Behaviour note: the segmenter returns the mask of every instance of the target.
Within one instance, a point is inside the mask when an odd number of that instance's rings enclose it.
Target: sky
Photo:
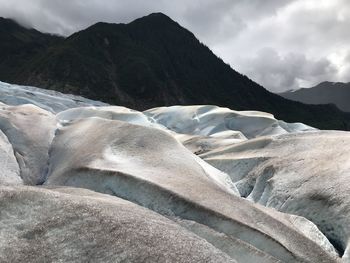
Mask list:
[[[135,19],[149,14],[153,12],[163,12],[195,34],[199,40],[205,44],[234,69],[254,80],[273,92],[280,92],[301,87],[311,87],[323,81],[329,81],[350,82],[350,0],[344,0],[178,0],[174,1],[170,0],[0,0],[0,16],[14,19],[28,27],[33,27],[40,31],[58,34],[67,36],[74,32],[81,30],[99,21],[115,23],[127,23]]]

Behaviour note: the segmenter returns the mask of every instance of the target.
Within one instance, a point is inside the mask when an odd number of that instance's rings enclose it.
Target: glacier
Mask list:
[[[350,133],[337,131],[321,131],[301,123],[287,123],[268,113],[253,111],[236,111],[211,105],[177,106],[155,108],[141,112],[58,92],[0,82],[0,261],[9,262],[87,262],[319,262],[350,262],[349,235],[350,202],[348,180],[350,173]]]

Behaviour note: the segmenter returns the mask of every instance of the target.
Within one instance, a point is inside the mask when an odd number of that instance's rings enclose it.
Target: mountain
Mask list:
[[[330,104],[330,103],[334,104],[341,110],[346,112],[350,112],[350,83],[332,82],[323,82],[312,88],[303,88],[293,91],[289,91],[279,94],[280,95],[288,99],[308,104]]]
[[[21,72],[22,68],[27,66],[35,56],[46,51],[49,46],[60,43],[64,38],[48,34],[44,34],[34,29],[28,29],[21,26],[14,21],[0,17],[0,80],[16,80],[16,78]]]
[[[342,112],[332,105],[311,106],[287,100],[267,91],[263,87],[237,72],[215,55],[190,32],[163,14],[155,13],[136,20],[128,24],[118,24],[98,23],[82,31],[76,33],[64,39],[22,28],[28,35],[39,34],[38,39],[49,39],[38,43],[29,38],[29,44],[37,47],[33,52],[22,54],[15,61],[20,66],[13,66],[11,60],[2,63],[4,68],[12,74],[0,75],[2,81],[35,86],[79,95],[113,104],[126,106],[140,110],[158,106],[200,104],[209,104],[227,107],[237,110],[258,110],[273,113],[276,118],[292,122],[302,122],[323,129],[350,129],[350,115]],[[8,27],[1,25],[6,31]]]

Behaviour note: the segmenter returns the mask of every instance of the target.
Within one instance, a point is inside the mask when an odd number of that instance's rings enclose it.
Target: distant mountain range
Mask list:
[[[259,110],[274,114],[276,118],[291,122],[302,122],[321,129],[350,129],[350,114],[341,111],[333,105],[305,105],[301,103],[290,101],[268,91],[245,76],[237,72],[215,55],[190,32],[162,13],[155,13],[136,20],[128,24],[117,24],[99,23],[65,38],[41,33],[33,29],[27,29],[8,19],[0,19],[0,81],[35,86],[84,96],[93,99],[141,110],[159,106],[199,104],[209,104],[227,107],[237,110]]]
[[[279,94],[280,95],[288,99],[308,104],[327,104],[331,103],[337,106],[342,111],[350,112],[350,83],[330,82],[323,82],[312,88],[303,88],[293,91],[289,91]]]

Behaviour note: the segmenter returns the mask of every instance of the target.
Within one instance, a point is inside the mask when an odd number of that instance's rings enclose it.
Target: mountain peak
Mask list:
[[[320,83],[314,87],[312,88],[326,87],[327,87],[327,88],[332,86],[343,87],[348,87],[349,85],[349,83],[339,82],[335,82],[325,81]]]
[[[2,34],[5,34],[0,37],[5,37],[4,35],[15,32],[20,32],[26,35],[27,34],[35,34],[35,37],[39,37],[42,35],[47,35],[49,34],[42,33],[37,30],[36,29],[29,26],[14,19],[10,18],[8,18],[0,17],[0,29]]]
[[[167,21],[176,22],[173,20],[168,16],[163,13],[159,12],[154,12],[156,13],[152,13],[143,17],[136,19],[137,20],[152,20],[163,21]]]
[[[14,22],[14,20],[9,18],[0,17],[0,21],[1,23],[8,22]]]
[[[183,28],[176,22],[166,15],[160,12],[156,12],[136,19],[129,23],[116,23],[102,22],[98,22],[83,30],[75,33],[72,35],[76,35],[80,33],[85,31],[89,32],[91,29],[97,31],[103,30],[106,31],[115,31],[116,29],[120,29],[120,25],[121,27],[125,26],[129,28],[137,28],[141,31],[145,31],[145,28],[157,31],[161,30],[161,31],[177,28]]]
[[[18,23],[18,22],[13,19],[9,18],[0,17],[0,25],[3,26],[10,26],[11,28],[14,27],[24,27]]]
[[[299,89],[293,92],[288,92],[281,94],[285,98],[304,103],[311,104],[334,104],[340,109],[346,112],[350,112],[349,100],[350,98],[350,83],[334,82],[324,81],[313,87]]]
[[[144,24],[142,25],[148,24],[154,26],[159,26],[163,27],[166,25],[175,25],[180,26],[178,23],[173,20],[168,16],[160,12],[155,12],[157,13],[152,13],[148,15],[137,19],[130,23],[131,24]]]

